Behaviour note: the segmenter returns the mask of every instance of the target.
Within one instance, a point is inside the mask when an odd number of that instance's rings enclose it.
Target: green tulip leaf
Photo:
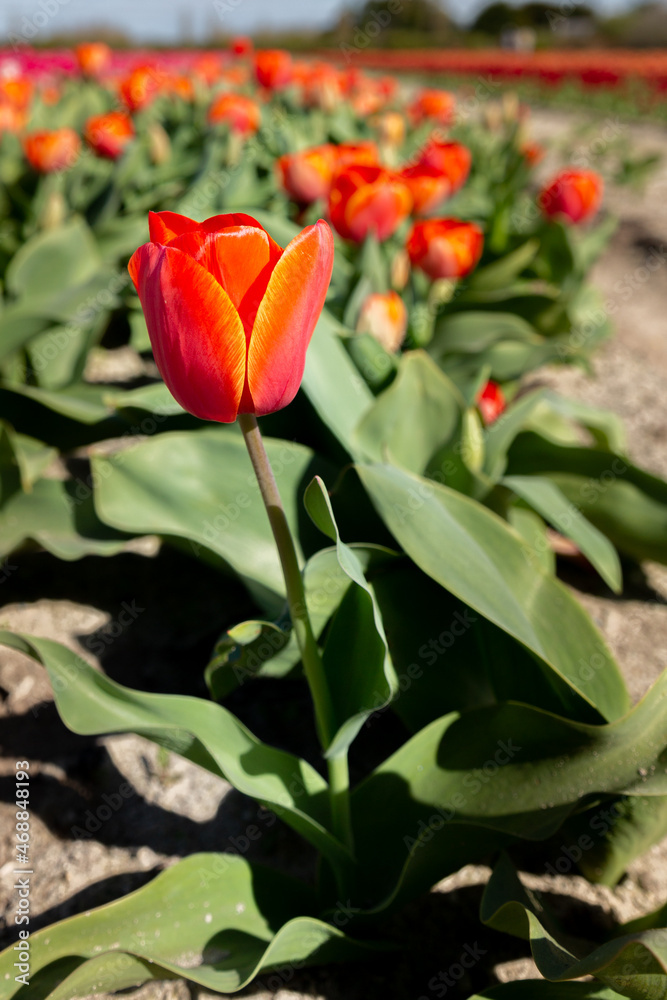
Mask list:
[[[304,497],[305,507],[316,526],[336,544],[336,555],[340,568],[352,583],[343,595],[328,632],[322,658],[333,712],[335,731],[326,750],[327,756],[334,757],[344,754],[371,713],[390,702],[397,689],[397,679],[389,656],[382,618],[372,589],[365,578],[363,564],[356,551],[341,541],[328,493],[321,479],[316,476],[306,489]]]
[[[147,737],[214,773],[223,776],[238,790],[253,797],[277,813],[290,825],[318,848],[335,865],[348,857],[346,850],[329,831],[329,809],[326,783],[310,765],[292,755],[261,743],[228,711],[218,704],[197,698],[154,694],[131,690],[112,681],[59,643],[1,631],[0,642],[25,653],[44,665],[50,677],[59,714],[71,731],[85,735],[115,732],[133,732]]]
[[[574,542],[607,584],[616,594],[622,591],[622,572],[619,558],[613,546],[604,534],[594,527],[570,502],[551,480],[537,476],[506,476],[500,482],[512,491],[546,519],[554,528]]]
[[[300,882],[270,869],[251,864],[236,854],[194,854],[157,875],[148,885],[108,904],[64,920],[30,935],[30,986],[26,988],[15,982],[16,951],[11,946],[0,955],[0,977],[13,980],[5,997],[69,1000],[123,990],[151,980],[182,978],[211,990],[227,993],[239,991],[262,971],[285,966],[295,967],[371,956],[379,945],[355,941],[313,916],[316,902],[313,891]],[[282,976],[276,975],[276,982],[285,983]]]
[[[560,937],[542,903],[537,904],[530,892],[523,887],[509,859],[503,857],[496,867],[486,888],[481,906],[481,918],[484,923],[494,928],[529,940],[533,957],[541,975],[553,982],[563,982],[592,974],[606,986],[633,1000],[664,1000],[667,993],[667,929],[656,929],[625,935],[601,945],[584,958],[577,958]]]
[[[629,700],[619,669],[588,616],[564,586],[541,568],[532,551],[503,520],[476,502],[441,485],[388,466],[358,466],[359,475],[385,523],[404,550],[423,571],[468,605],[525,645],[536,657],[535,669],[554,673],[573,693],[598,711],[602,719],[615,719],[627,710]]]
[[[411,351],[402,355],[396,379],[376,400],[372,407],[362,418],[356,429],[354,437],[364,458],[371,461],[393,461],[410,471],[422,474],[436,451],[446,445],[457,431],[465,403],[458,389],[424,351]]]
[[[164,433],[109,457],[93,456],[92,467],[98,484],[95,494],[95,506],[102,521],[120,530],[185,538],[189,541],[195,554],[211,551],[222,557],[245,582],[261,605],[273,616],[280,614],[284,600],[284,582],[267,515],[242,437],[236,429],[206,427],[196,431]],[[302,446],[269,438],[266,444],[293,534],[299,544],[298,517],[300,486],[312,476],[312,453]]]
[[[417,733],[352,791],[352,815],[356,848],[362,872],[376,898],[385,898],[384,906],[408,899],[458,868],[515,839],[543,840],[553,835],[576,808],[589,797],[614,794],[663,797],[667,788],[667,673],[632,711],[614,723],[599,726],[578,723],[529,706],[508,702],[444,716]]]

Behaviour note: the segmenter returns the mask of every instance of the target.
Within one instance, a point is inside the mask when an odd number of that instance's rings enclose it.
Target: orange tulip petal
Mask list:
[[[291,241],[276,264],[256,316],[251,336],[248,357],[248,387],[255,413],[260,416],[286,406],[296,395],[303,375],[306,351],[324,303],[333,267],[334,251],[333,236],[327,224],[321,220],[316,224],[306,228]]]
[[[129,271],[142,304],[157,366],[172,394],[183,407],[200,418],[231,423],[236,419],[245,381],[246,355],[246,340],[240,318],[229,296],[212,275],[187,254],[177,249],[150,243],[139,248],[130,260]]]
[[[247,338],[249,339],[256,313],[267,286],[273,268],[283,251],[274,243],[263,229],[237,225],[218,232],[205,233],[201,230],[178,237],[170,243],[171,247],[181,250],[199,262],[224,288],[241,317]]]
[[[250,226],[255,228],[263,229],[252,217],[244,213],[235,213],[223,214],[209,218],[202,223],[197,222],[184,215],[168,211],[149,212],[149,235],[152,242],[166,245],[179,236],[197,231],[210,232],[216,232],[226,227],[241,226]]]

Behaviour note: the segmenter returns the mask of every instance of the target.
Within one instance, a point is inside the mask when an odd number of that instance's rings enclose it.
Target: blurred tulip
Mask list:
[[[302,83],[304,103],[308,107],[316,107],[331,113],[341,102],[343,90],[339,72],[332,66],[326,63],[318,63],[309,68]]]
[[[401,113],[393,111],[387,111],[382,114],[376,119],[374,123],[377,127],[381,144],[388,147],[397,148],[403,144],[405,137],[405,119]]]
[[[186,102],[193,102],[195,98],[195,90],[193,82],[188,76],[180,75],[167,77],[166,84],[167,90],[173,95]]]
[[[283,50],[261,50],[255,53],[255,75],[259,84],[268,89],[280,89],[291,82],[293,70],[291,54]]]
[[[481,413],[484,424],[488,425],[494,422],[504,411],[506,407],[506,403],[504,395],[501,388],[496,382],[489,380],[477,397],[477,404]]]
[[[221,74],[220,59],[218,56],[211,53],[206,53],[196,58],[193,64],[192,69],[194,76],[209,86],[210,86],[218,80]]]
[[[412,209],[412,197],[409,189],[399,176],[380,166],[370,165],[352,165],[343,169],[335,178],[329,198],[329,214],[333,225],[340,235],[355,242],[361,242],[370,234],[382,241],[391,236]]]
[[[407,241],[406,247],[412,264],[422,270],[434,280],[445,278],[462,278],[472,271],[480,258],[483,246],[483,233],[476,224],[455,219],[430,219],[414,223]]]
[[[164,82],[163,73],[148,66],[143,66],[135,69],[120,81],[119,88],[119,95],[122,102],[128,110],[133,112],[143,109],[154,99]]]
[[[330,190],[336,164],[336,153],[334,145],[326,144],[298,152],[284,155],[278,159],[277,166],[282,186],[292,199],[300,205],[306,206],[319,199],[326,198]]]
[[[450,125],[454,117],[455,105],[454,95],[446,91],[433,89],[424,89],[415,99],[410,106],[410,113],[416,125],[425,121],[434,121],[441,125]]]
[[[240,36],[233,39],[230,47],[233,54],[240,57],[250,55],[254,49],[253,43],[251,38],[246,36]]]
[[[4,132],[16,134],[25,126],[26,118],[26,114],[7,101],[0,101],[0,136]]]
[[[374,142],[369,140],[356,143],[342,143],[334,147],[336,155],[336,169],[341,170],[348,166],[357,165],[379,165],[379,154],[377,146]]]
[[[520,146],[520,151],[528,165],[532,167],[541,161],[545,157],[544,149],[538,144],[534,142],[525,142]]]
[[[410,189],[413,199],[413,215],[428,214],[432,211],[452,193],[452,186],[448,177],[435,167],[420,163],[400,169],[399,175]]]
[[[222,93],[213,102],[208,113],[208,120],[211,125],[227,124],[232,132],[242,135],[246,135],[257,131],[261,123],[261,111],[259,106],[252,98],[242,95],[231,93]]]
[[[24,140],[24,151],[27,159],[33,169],[40,173],[50,173],[66,169],[72,166],[78,157],[81,145],[80,138],[72,128],[60,128],[62,129],[36,131],[26,136]]]
[[[31,104],[34,92],[34,85],[28,77],[24,76],[12,76],[5,78],[0,78],[0,103],[6,103],[21,111],[27,111]]]
[[[149,213],[150,242],[139,248],[130,259],[129,271],[142,304],[157,365],[171,393],[185,409],[202,419],[233,423],[239,413],[267,414],[287,406],[297,393],[303,374],[307,347],[324,304],[333,266],[333,238],[329,227],[323,220],[299,233],[283,251],[254,219],[244,214],[220,215],[199,223],[171,212]]]
[[[113,111],[108,113],[94,116],[87,121],[84,132],[84,137],[89,146],[100,156],[111,159],[116,159],[121,156],[130,140],[135,136],[134,127],[128,114],[121,111]]]
[[[565,218],[574,223],[580,223],[592,217],[599,209],[602,197],[603,183],[601,176],[594,171],[570,169],[563,171],[549,184],[543,189],[538,199],[538,203],[548,218]]]
[[[394,290],[386,293],[374,293],[368,296],[363,304],[357,324],[357,332],[369,334],[377,340],[386,351],[394,353],[399,349],[405,338],[408,321],[407,311],[404,302]]]
[[[93,42],[89,43],[83,43],[75,47],[75,52],[80,71],[85,76],[92,78],[98,78],[110,68],[113,54],[109,46],[101,42]]]
[[[472,157],[469,149],[458,142],[431,140],[423,150],[418,160],[419,163],[439,170],[450,182],[452,193],[456,192],[466,181],[470,171]]]

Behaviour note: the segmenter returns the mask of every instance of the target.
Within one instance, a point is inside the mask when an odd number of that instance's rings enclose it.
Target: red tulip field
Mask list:
[[[226,49],[114,50],[97,41],[70,48],[0,50],[0,886],[2,905],[0,1000],[196,1000],[235,995],[284,1000],[664,1000],[667,996],[667,350],[667,139],[663,127],[666,51],[340,50],[301,57],[239,38]],[[575,108],[539,99],[543,89],[578,88]]]

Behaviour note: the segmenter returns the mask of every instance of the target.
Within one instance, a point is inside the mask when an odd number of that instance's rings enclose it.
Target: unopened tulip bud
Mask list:
[[[405,338],[408,320],[407,311],[402,299],[394,290],[386,293],[374,293],[368,296],[362,307],[357,324],[357,332],[369,334],[376,339],[387,352],[392,353],[397,352]]]

